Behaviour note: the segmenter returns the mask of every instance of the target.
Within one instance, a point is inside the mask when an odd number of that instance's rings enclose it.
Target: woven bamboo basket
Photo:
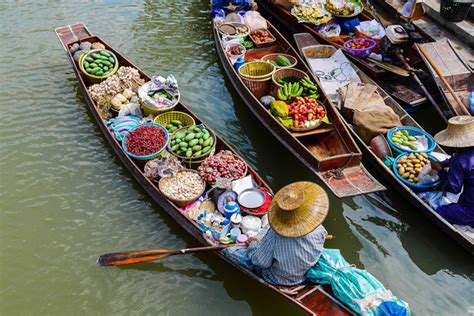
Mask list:
[[[232,156],[236,159],[237,159],[243,162],[245,166],[245,167],[244,171],[243,176],[237,179],[234,179],[231,181],[238,180],[242,179],[247,176],[248,172],[248,166],[246,162],[241,158],[238,156],[234,154]],[[216,181],[207,181],[208,184],[212,185],[216,184]]]
[[[182,122],[184,128],[184,126],[195,125],[195,121],[192,116],[186,113],[178,111],[173,111],[169,112],[166,112],[157,116],[154,120],[154,123],[160,124],[164,126],[168,125],[172,120],[178,120]]]
[[[277,89],[283,87],[283,85],[278,83],[276,79],[281,79],[287,77],[296,77],[301,79],[305,77],[307,74],[303,71],[298,69],[292,68],[282,68],[284,69],[279,69],[275,71],[272,75],[272,79],[273,83],[277,88]]]
[[[290,65],[288,66],[276,66],[274,65],[277,70],[280,69],[291,68],[295,67],[297,63],[297,59],[294,57],[290,55],[286,54],[279,54],[275,53],[277,54],[268,54],[261,58],[262,61],[268,62],[272,61],[277,62],[278,55],[279,56],[283,56],[287,58],[290,62]]]
[[[260,61],[255,61],[246,63],[239,68],[239,74],[242,78],[254,80],[260,80],[265,79],[271,77],[275,70],[275,66],[269,63]]]
[[[163,190],[168,184],[172,177],[164,177],[159,180],[158,185],[158,186],[160,190],[165,196],[179,207],[183,207],[188,205],[195,201],[204,193],[206,186],[205,181],[201,179],[202,183],[202,189],[199,194],[189,199],[178,199],[174,197],[167,195]],[[195,170],[188,169],[185,169],[178,171],[178,173],[187,172],[191,172],[195,173],[199,175],[199,173]]]

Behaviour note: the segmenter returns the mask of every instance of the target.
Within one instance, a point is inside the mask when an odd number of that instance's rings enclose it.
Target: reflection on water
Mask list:
[[[172,249],[198,245],[176,223],[153,203],[133,180],[105,142],[86,107],[65,54],[52,31],[56,27],[80,21],[149,73],[174,73],[179,80],[183,100],[256,168],[275,190],[290,182],[300,180],[320,181],[268,133],[249,111],[224,76],[216,57],[209,18],[209,1],[182,1],[149,1],[87,2],[80,5],[63,2],[59,5],[35,2],[9,2],[0,4],[2,15],[0,34],[0,95],[2,132],[0,136],[1,171],[0,194],[1,289],[0,310],[4,315],[47,314],[182,314],[191,315],[212,314],[261,315],[298,313],[298,309],[261,285],[237,272],[212,254],[179,256],[158,262],[123,268],[98,268],[94,262],[101,253],[121,250],[153,248]],[[468,306],[474,302],[472,257],[466,254],[394,191],[341,200],[331,197],[331,210],[325,225],[336,238],[326,246],[341,248],[346,259],[370,271],[398,296],[408,301],[417,314],[465,314]]]

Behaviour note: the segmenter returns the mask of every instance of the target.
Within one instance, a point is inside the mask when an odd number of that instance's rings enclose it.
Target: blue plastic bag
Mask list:
[[[335,296],[347,305],[355,312],[360,315],[377,316],[393,315],[406,316],[410,315],[408,304],[392,295],[376,278],[366,271],[358,269],[350,265],[342,256],[338,249],[325,249],[318,263],[308,271],[306,276],[311,282],[319,284],[330,284]]]

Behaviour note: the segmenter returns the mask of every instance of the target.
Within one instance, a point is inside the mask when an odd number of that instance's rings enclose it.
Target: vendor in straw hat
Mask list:
[[[310,182],[297,182],[286,186],[277,192],[270,206],[269,217],[269,228],[260,242],[252,238],[248,241],[247,255],[255,271],[266,281],[274,285],[295,286],[304,282],[306,272],[317,263],[323,250],[324,242],[326,238],[327,232],[321,224],[327,216],[329,204],[327,193],[319,186]]]
[[[440,206],[436,211],[449,222],[454,224],[474,226],[474,118],[470,116],[457,116],[449,119],[447,128],[435,135],[436,142],[440,145],[457,149],[456,153],[449,159],[440,163],[435,161],[431,163],[432,169],[437,170],[442,182],[442,190],[456,194],[462,192],[457,203]],[[446,171],[444,167],[450,167]]]

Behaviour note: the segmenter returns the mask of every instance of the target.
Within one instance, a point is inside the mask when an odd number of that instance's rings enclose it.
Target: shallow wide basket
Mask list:
[[[287,77],[296,77],[301,79],[308,75],[303,71],[298,69],[292,68],[282,68],[284,69],[279,69],[275,71],[272,75],[272,80],[274,84],[277,89],[283,87],[283,85],[278,83],[276,79],[281,79]]]
[[[256,98],[260,98],[265,95],[269,95],[271,88],[271,76],[275,70],[275,66],[269,63],[260,61],[258,62],[250,62],[245,64],[239,68],[239,73],[243,82],[253,94]]]
[[[167,147],[170,141],[170,137],[168,132],[165,127],[159,124],[151,123],[145,123],[140,125],[139,125],[129,130],[129,131],[126,136],[122,139],[122,148],[128,156],[140,161],[145,162],[147,161],[155,158],[162,154],[162,153]],[[158,151],[155,153],[150,154],[145,156],[138,156],[131,153],[127,150],[126,146],[126,142],[129,135],[135,130],[143,126],[153,126],[161,128],[165,133],[166,141],[162,148]]]
[[[244,38],[248,36],[250,32],[250,31],[249,27],[242,23],[236,22],[225,22],[218,27],[218,30],[221,36],[226,36],[228,40],[239,38]],[[220,28],[224,25],[229,25],[234,28],[237,29],[237,27],[245,27],[247,28],[247,32],[243,33],[245,34],[237,35],[231,35],[220,30]]]
[[[159,180],[158,185],[159,189],[163,194],[165,196],[179,207],[181,208],[190,204],[197,200],[204,192],[206,187],[205,181],[201,179],[203,188],[201,192],[197,195],[196,196],[189,199],[183,199],[185,200],[177,199],[175,198],[167,195],[163,192],[162,188],[166,187],[166,186],[172,177],[163,177]],[[185,172],[191,172],[196,173],[200,176],[198,172],[195,170],[187,169],[182,170],[178,171],[178,173]]]
[[[215,151],[217,141],[216,136],[212,130],[206,128],[214,140],[211,149],[206,153],[198,157],[188,157],[179,155],[173,152],[171,149],[172,148],[171,141],[168,142],[168,152],[172,155],[176,157],[182,162],[190,169],[197,169],[207,157],[213,155]],[[187,130],[189,126],[185,126],[185,127],[178,129],[171,135],[170,139],[172,140],[176,134]],[[204,129],[205,127],[201,125],[198,125],[199,128]]]
[[[399,155],[403,153],[430,153],[436,148],[436,143],[434,139],[431,135],[424,131],[418,128],[410,126],[403,126],[401,127],[395,127],[388,130],[387,135],[387,141],[394,154],[395,155]],[[428,148],[425,150],[414,150],[403,148],[391,140],[394,134],[398,130],[402,131],[407,130],[411,136],[426,136],[428,140]]]
[[[154,123],[159,124],[163,126],[167,126],[172,120],[178,120],[182,122],[184,128],[184,126],[195,125],[195,121],[192,116],[186,113],[178,111],[169,111],[171,112],[166,112],[159,115],[154,119]]]
[[[397,178],[416,192],[424,192],[433,190],[434,188],[440,184],[441,180],[436,181],[430,184],[424,185],[420,185],[413,183],[410,182],[403,178],[398,172],[397,165],[400,159],[405,156],[409,155],[409,153],[403,153],[396,157],[392,165],[392,167],[393,171]],[[428,154],[428,156],[429,160],[434,161],[439,161],[433,156]]]
[[[240,157],[235,154],[232,154],[232,155],[234,158],[239,160],[243,162],[245,166],[244,172],[242,177],[241,177],[237,179],[234,179],[231,181],[240,180],[246,177],[248,173],[248,164]],[[209,184],[212,185],[216,184],[216,181],[205,181]]]
[[[81,55],[79,59],[79,67],[81,71],[86,77],[88,82],[92,84],[97,84],[108,78],[116,73],[119,67],[119,63],[118,59],[114,53],[113,52],[106,49],[93,49]],[[107,74],[103,76],[97,76],[90,74],[84,69],[83,65],[85,58],[89,56],[90,54],[99,52],[100,51],[105,51],[111,55],[115,60],[115,64],[113,70],[111,71]]]
[[[290,65],[288,66],[276,66],[274,65],[277,70],[279,69],[290,68],[294,67],[297,63],[297,59],[294,57],[290,55],[286,54],[269,54],[264,56],[260,59],[263,61],[268,62],[272,61],[277,62],[278,56],[283,56],[287,58],[290,62]]]
[[[179,92],[177,98],[175,101],[173,105],[167,108],[161,109],[157,109],[159,108],[152,107],[147,104],[142,100],[140,98],[140,102],[143,109],[144,113],[146,116],[152,114],[156,116],[160,115],[160,114],[172,111],[180,101],[180,94]]]
[[[275,44],[276,40],[275,36],[267,29],[257,29],[259,30],[255,30],[250,33],[249,36],[251,40],[257,48],[267,47],[271,46]],[[254,39],[251,33],[255,31],[267,31],[269,35],[269,36],[272,40],[268,42],[261,43],[257,43]]]

